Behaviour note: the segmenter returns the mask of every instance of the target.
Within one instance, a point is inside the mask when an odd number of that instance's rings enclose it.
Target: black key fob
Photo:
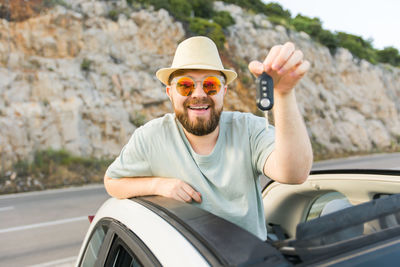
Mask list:
[[[257,89],[256,100],[257,106],[260,110],[264,111],[272,109],[274,102],[273,94],[274,88],[273,81],[272,77],[265,72],[263,72],[256,80],[256,85]]]

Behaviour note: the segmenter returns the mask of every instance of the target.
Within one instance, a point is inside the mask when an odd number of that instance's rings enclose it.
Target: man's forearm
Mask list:
[[[114,179],[104,175],[104,181],[105,187],[109,195],[116,198],[122,199],[139,196],[156,195],[157,181],[158,177],[147,177],[125,178]]]
[[[293,89],[290,93],[283,95],[276,94],[275,99],[274,113],[275,129],[275,148],[267,162],[265,172],[272,178],[283,183],[302,183],[307,177],[312,165],[313,158],[311,145],[303,119],[298,109],[294,91]]]
[[[116,198],[123,199],[140,196],[157,195],[175,199],[180,201],[189,202],[195,201],[201,204],[201,194],[195,190],[188,184],[180,179],[156,177],[143,177],[125,178],[113,179],[105,175],[104,180],[105,187],[109,195]]]

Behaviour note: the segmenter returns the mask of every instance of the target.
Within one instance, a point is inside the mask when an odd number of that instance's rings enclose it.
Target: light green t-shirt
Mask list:
[[[222,112],[220,120],[220,130],[217,142],[211,154],[206,156],[195,153],[185,135],[181,125],[175,118],[175,114],[168,114],[162,117],[151,121],[136,130],[117,158],[108,168],[106,175],[110,178],[155,176],[181,179],[189,184],[202,195],[202,202],[192,204],[230,221],[254,234],[262,240],[266,240],[266,227],[259,177],[262,172],[265,161],[274,148],[274,128],[270,125],[267,132],[265,118],[260,118],[248,113],[232,112]]]

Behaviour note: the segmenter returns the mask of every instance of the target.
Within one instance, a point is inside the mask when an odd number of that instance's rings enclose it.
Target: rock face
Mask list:
[[[129,9],[123,1],[115,2],[80,0],[70,0],[67,7],[57,6],[38,16],[19,22],[0,21],[0,151],[2,168],[7,168],[18,160],[31,158],[34,151],[48,148],[59,149],[64,148],[78,155],[110,158],[117,155],[132,133],[143,122],[172,111],[165,89],[155,76],[156,69],[170,65],[177,44],[185,38],[185,32],[180,22],[175,21],[165,10]],[[375,65],[355,59],[347,50],[341,49],[332,57],[328,49],[314,42],[304,33],[291,32],[280,26],[273,26],[264,15],[250,15],[237,6],[216,2],[215,8],[229,11],[237,23],[228,28],[225,49],[221,54],[225,67],[237,69],[240,78],[229,88],[224,109],[256,112],[254,101],[255,89],[251,74],[247,71],[247,64],[254,59],[262,60],[273,45],[290,41],[294,42],[312,64],[310,71],[299,84],[296,90],[301,112],[304,117],[317,154],[367,151],[393,149],[400,140],[400,70],[389,66]],[[116,22],[106,17],[113,8],[121,11]]]

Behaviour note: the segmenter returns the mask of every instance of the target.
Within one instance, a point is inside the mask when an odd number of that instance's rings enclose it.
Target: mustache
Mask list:
[[[191,105],[208,105],[212,107],[214,106],[214,103],[210,97],[205,97],[199,98],[195,97],[197,98],[189,98],[184,101],[183,106],[187,108],[188,107]]]

